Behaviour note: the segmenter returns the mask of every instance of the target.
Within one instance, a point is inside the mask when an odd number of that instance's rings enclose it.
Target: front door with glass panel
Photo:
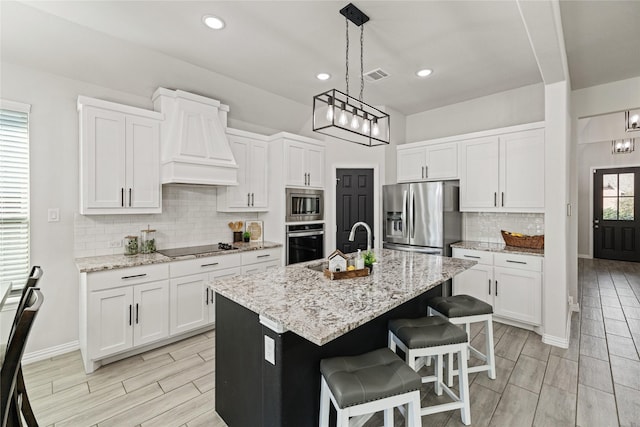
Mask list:
[[[594,257],[608,259],[626,261],[640,261],[640,222],[638,218],[640,206],[636,195],[640,188],[640,168],[635,167],[631,168],[599,169],[594,171],[594,212],[593,216],[594,250]]]

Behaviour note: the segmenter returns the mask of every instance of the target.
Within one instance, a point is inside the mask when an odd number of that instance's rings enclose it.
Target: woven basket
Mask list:
[[[513,236],[511,232],[501,230],[502,236],[507,246],[511,246],[524,248],[537,249],[544,249],[544,235],[540,235],[530,236],[526,235],[518,236]]]

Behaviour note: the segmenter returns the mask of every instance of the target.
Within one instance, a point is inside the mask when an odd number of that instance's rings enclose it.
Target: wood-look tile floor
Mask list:
[[[581,311],[572,316],[572,340],[568,350],[544,345],[536,333],[497,323],[493,324],[497,367],[497,380],[489,380],[485,373],[471,374],[470,379],[472,426],[524,426],[640,426],[640,264],[580,259],[579,264],[579,292]],[[211,331],[161,348],[102,367],[92,374],[85,375],[78,351],[25,366],[25,381],[37,416],[42,426],[168,426],[198,426],[219,427],[227,426],[214,411],[214,342],[215,332]],[[462,426],[459,410],[422,417],[423,426]],[[484,339],[483,328],[472,328],[472,339],[480,346]],[[366,423],[365,427],[377,427],[383,424],[381,415],[377,414]],[[425,387],[424,401],[446,401],[445,397],[437,397]],[[396,426],[403,426],[404,422],[396,411]]]

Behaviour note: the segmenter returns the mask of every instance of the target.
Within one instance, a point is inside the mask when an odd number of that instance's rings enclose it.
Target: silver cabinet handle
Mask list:
[[[210,300],[211,304],[214,304],[214,292],[211,288],[210,296]]]
[[[207,286],[206,290],[206,294],[205,301],[206,305],[209,305],[209,289]]]
[[[480,259],[482,257],[477,256],[467,255],[465,253],[464,257],[476,259]]]
[[[504,192],[501,192],[501,206],[504,207]]]
[[[262,255],[258,255],[257,258],[271,257],[270,256],[270,254],[266,254]]]
[[[140,304],[136,303],[136,308],[135,323],[138,324],[139,324],[139,305]]]
[[[124,207],[124,188],[121,188],[121,207]]]
[[[491,279],[488,279],[488,294],[491,295]]]
[[[496,279],[495,284],[495,296],[498,296],[498,282]]]
[[[128,192],[129,200],[129,207],[133,206],[132,205],[132,188],[129,188]]]
[[[250,193],[247,193],[247,206],[250,206]]]
[[[145,277],[147,274],[145,273],[143,274],[142,274],[126,276],[121,277],[122,280],[130,279],[135,278]]]
[[[494,207],[497,207],[497,192],[494,192]]]
[[[129,308],[129,324],[131,327],[132,323],[132,306],[130,303]]]
[[[422,166],[421,169],[421,178],[424,178],[425,176],[424,166]]]
[[[425,165],[425,178],[428,178],[428,165]]]
[[[506,262],[511,263],[521,264],[526,265],[527,263],[528,262],[520,261],[510,260],[506,260]]]
[[[254,204],[254,193],[251,193],[251,205],[253,208]]]

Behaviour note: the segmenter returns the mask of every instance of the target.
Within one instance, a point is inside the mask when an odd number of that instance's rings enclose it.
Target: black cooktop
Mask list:
[[[239,249],[231,244],[225,243],[217,243],[219,244],[196,246],[191,247],[173,248],[169,249],[157,250],[157,252],[168,257],[178,257],[190,255],[196,255],[206,253],[220,252],[228,250]]]

